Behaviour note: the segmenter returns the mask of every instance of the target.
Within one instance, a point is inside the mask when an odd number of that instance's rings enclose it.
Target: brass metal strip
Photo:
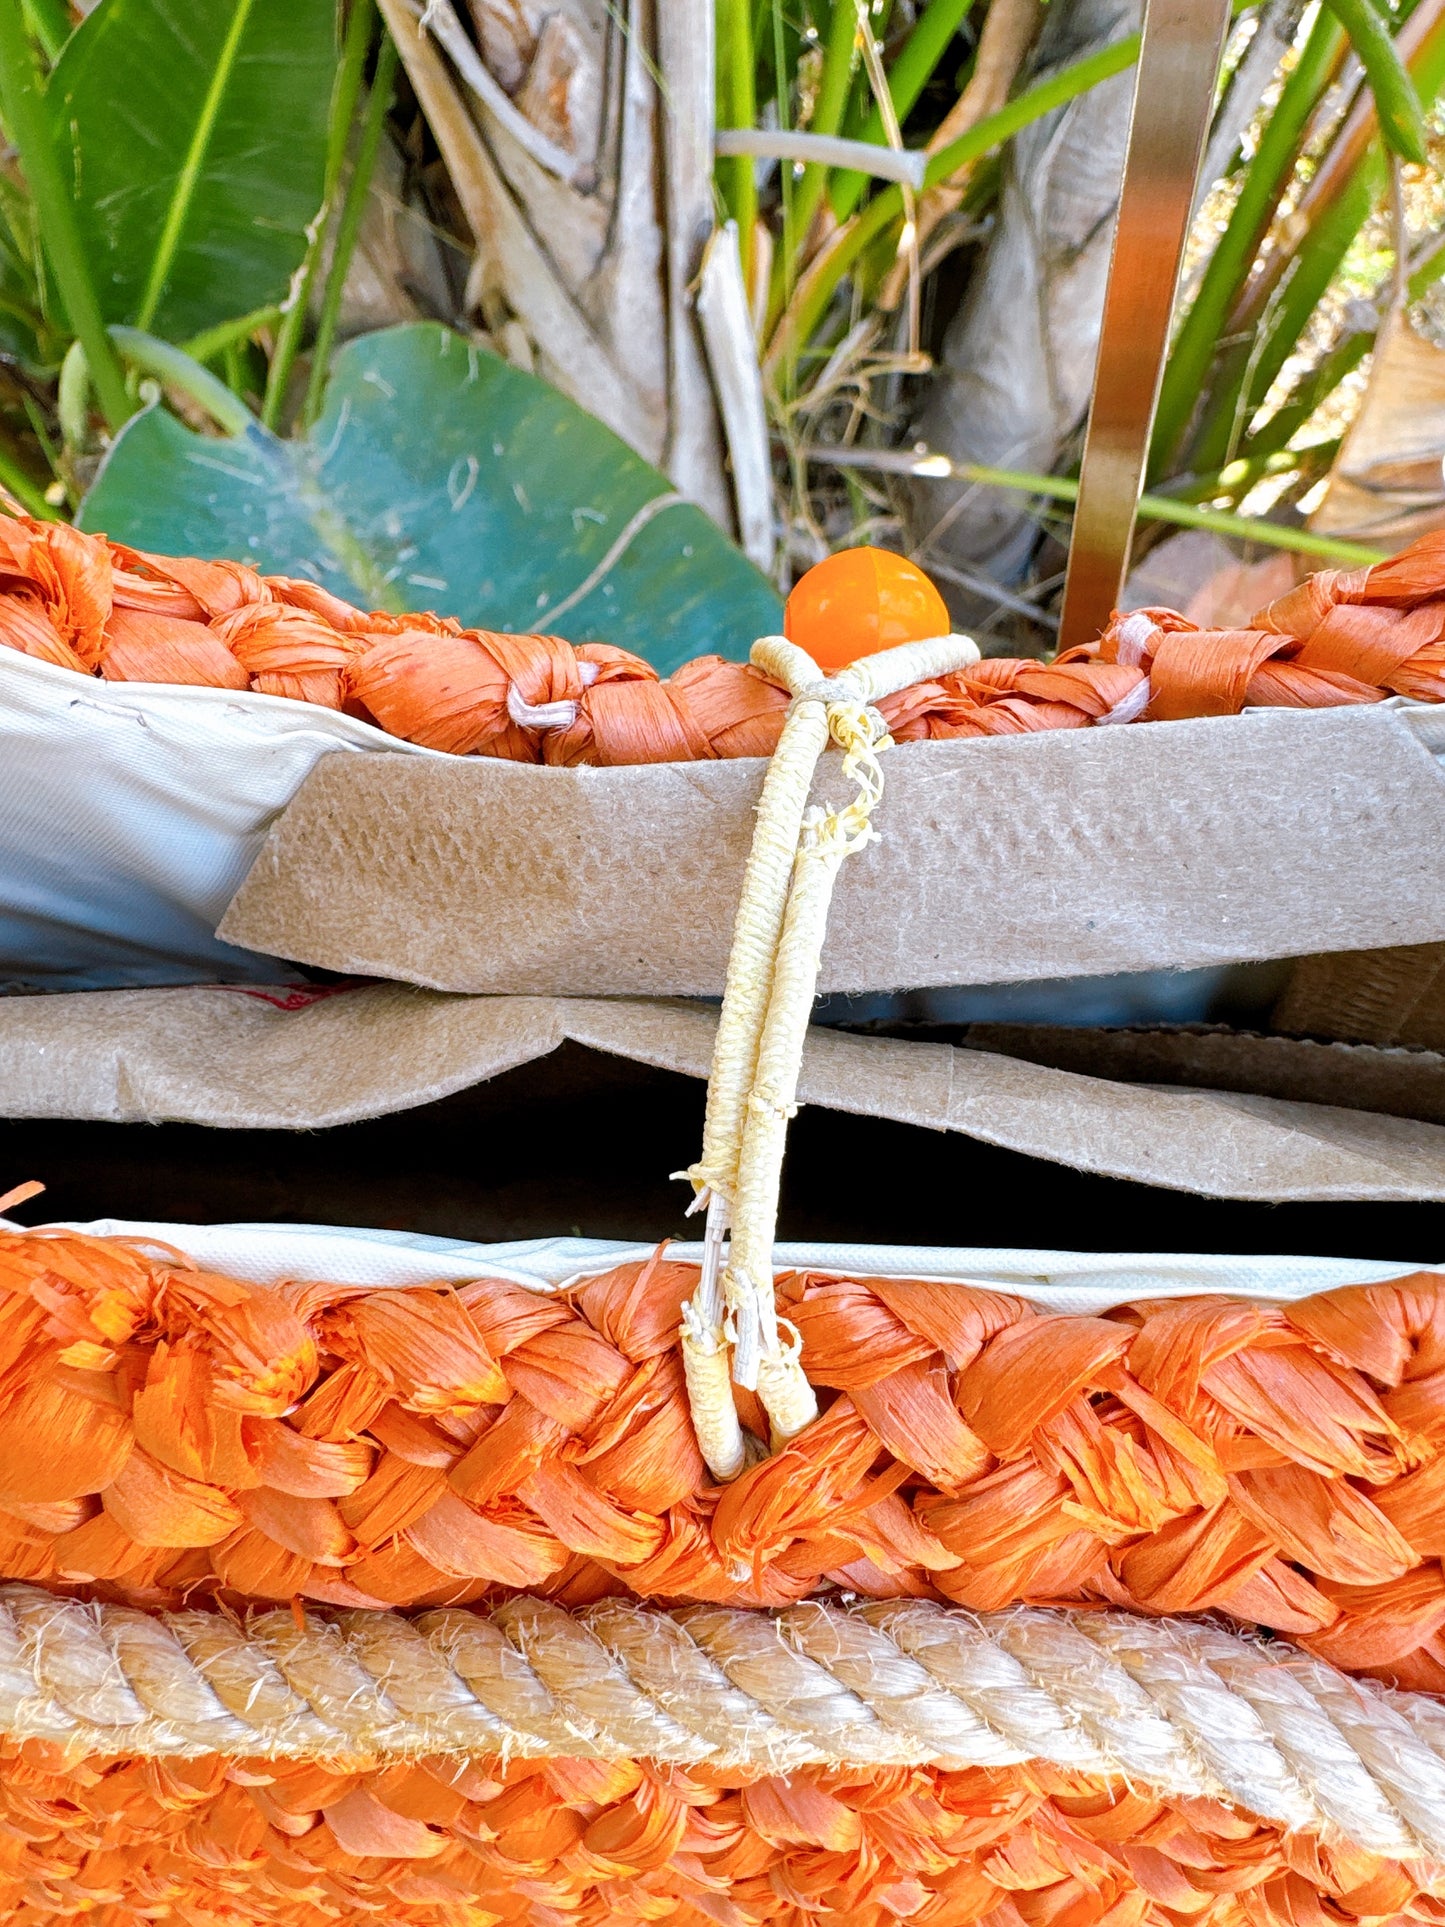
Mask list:
[[[1127,153],[1074,520],[1059,642],[1061,649],[1092,641],[1101,633],[1118,598],[1127,568],[1166,352],[1177,285],[1231,12],[1230,0],[1145,0],[1143,30]]]

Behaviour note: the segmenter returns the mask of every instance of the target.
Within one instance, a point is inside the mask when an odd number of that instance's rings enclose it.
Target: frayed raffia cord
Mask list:
[[[966,637],[948,635],[884,651],[825,678],[809,654],[780,636],[755,642],[751,662],[789,690],[793,700],[764,784],[735,924],[710,1075],[702,1155],[686,1174],[708,1211],[702,1278],[684,1319],[682,1345],[689,1400],[700,1447],[715,1478],[730,1480],[744,1470],[745,1451],[730,1379],[758,1392],[777,1442],[795,1435],[817,1415],[816,1399],[800,1367],[796,1336],[781,1337],[773,1299],[772,1250],[787,1123],[795,1113],[797,1084],[834,884],[841,861],[877,836],[869,820],[883,788],[877,756],[892,741],[874,702],[908,686],[935,680],[980,659],[977,646]],[[843,774],[859,786],[856,798],[840,810],[807,807],[817,761],[830,738],[844,751]],[[726,1263],[721,1248],[730,1224],[733,1237]]]
[[[63,1600],[24,1586],[0,1587],[0,1726],[11,1740],[41,1739],[84,1756],[170,1757],[203,1754],[344,1761],[487,1754],[636,1759],[784,1772],[803,1765],[999,1767],[1039,1760],[1182,1797],[1221,1798],[1260,1818],[1397,1859],[1445,1861],[1445,1705],[1361,1683],[1284,1645],[1263,1645],[1207,1623],[1029,1609],[979,1617],[918,1600],[852,1607],[808,1602],[773,1614],[704,1607],[668,1613],[613,1599],[573,1614],[541,1599],[513,1598],[489,1613],[454,1608],[423,1613],[260,1614],[244,1624],[201,1610],[159,1615]]]

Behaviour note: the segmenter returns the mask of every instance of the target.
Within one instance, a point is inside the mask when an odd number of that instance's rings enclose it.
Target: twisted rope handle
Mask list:
[[[701,1450],[715,1478],[735,1479],[747,1460],[730,1379],[759,1392],[777,1442],[797,1434],[817,1414],[816,1400],[799,1364],[797,1336],[780,1334],[773,1297],[772,1250],[787,1124],[796,1111],[796,1090],[834,884],[843,859],[877,837],[869,819],[884,789],[877,757],[892,741],[873,703],[908,686],[937,679],[979,659],[978,647],[967,637],[950,636],[907,644],[864,659],[826,678],[809,655],[782,636],[763,638],[750,651],[753,663],[790,690],[793,700],[765,780],[735,925],[709,1081],[701,1158],[685,1173],[708,1212],[700,1287],[683,1315],[682,1346],[690,1407]],[[830,738],[844,751],[844,776],[857,783],[857,795],[840,810],[808,809],[807,801],[819,757]],[[732,1249],[723,1263],[723,1241],[731,1223]]]
[[[774,1614],[705,1607],[667,1613],[613,1598],[574,1614],[539,1598],[514,1598],[488,1612],[443,1608],[410,1620],[391,1612],[261,1613],[244,1624],[202,1610],[157,1614],[64,1600],[23,1585],[0,1586],[0,1729],[10,1741],[45,1740],[80,1756],[313,1758],[366,1763],[389,1758],[489,1754],[649,1760],[784,1772],[806,1764],[1004,1766],[1035,1760],[1150,1787],[1167,1796],[1226,1800],[1259,1817],[1397,1859],[1445,1859],[1445,1706],[1354,1680],[1282,1644],[1266,1645],[1206,1624],[1102,1612],[1025,1609],[979,1616],[917,1600],[855,1607],[809,1602]]]

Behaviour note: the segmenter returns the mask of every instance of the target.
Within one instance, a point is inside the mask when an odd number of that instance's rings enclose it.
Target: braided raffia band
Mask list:
[[[808,1603],[773,1615],[704,1607],[670,1614],[611,1599],[576,1614],[525,1596],[483,1612],[262,1614],[244,1624],[200,1610],[162,1615],[63,1600],[24,1586],[0,1588],[0,1724],[10,1739],[57,1742],[76,1755],[356,1759],[488,1754],[631,1759],[784,1772],[807,1764],[1005,1766],[1035,1760],[1146,1786],[1164,1795],[1222,1799],[1290,1829],[1314,1831],[1396,1859],[1445,1859],[1445,1705],[1355,1681],[1286,1646],[1265,1646],[1206,1624],[1030,1609],[977,1617],[917,1600],[855,1607]]]
[[[554,636],[495,634],[432,615],[361,611],[312,582],[261,576],[243,564],[148,555],[63,524],[0,516],[0,646],[105,680],[188,684],[287,697],[362,716],[395,736],[441,751],[561,765],[618,765],[772,754],[790,706],[789,692],[771,670],[703,656],[663,680],[642,659],[607,644],[573,645]],[[1393,693],[1429,702],[1445,701],[1445,533],[1434,531],[1374,568],[1322,572],[1253,615],[1247,630],[1201,630],[1175,610],[1138,611],[1113,622],[1103,638],[1055,663],[997,657],[938,670],[876,698],[893,739],[962,738],[1233,713],[1247,706],[1319,707],[1380,700]]]

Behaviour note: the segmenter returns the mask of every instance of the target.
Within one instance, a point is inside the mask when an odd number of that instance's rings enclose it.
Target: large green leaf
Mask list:
[[[309,439],[286,443],[255,427],[233,441],[199,437],[157,407],[134,419],[119,436],[85,504],[80,525],[156,552],[245,559],[266,571],[308,575],[363,606],[439,610],[481,627],[557,632],[573,640],[607,640],[640,653],[664,671],[696,654],[716,652],[742,659],[754,637],[777,630],[780,606],[772,587],[698,508],[677,498],[667,481],[606,428],[551,387],[437,325],[420,323],[360,338],[337,355],[323,415]]]
[[[77,218],[106,321],[133,323],[174,340],[283,297],[321,200],[330,86],[336,62],[334,0],[103,0],[68,40],[51,79],[47,95],[67,177],[73,181]]]

